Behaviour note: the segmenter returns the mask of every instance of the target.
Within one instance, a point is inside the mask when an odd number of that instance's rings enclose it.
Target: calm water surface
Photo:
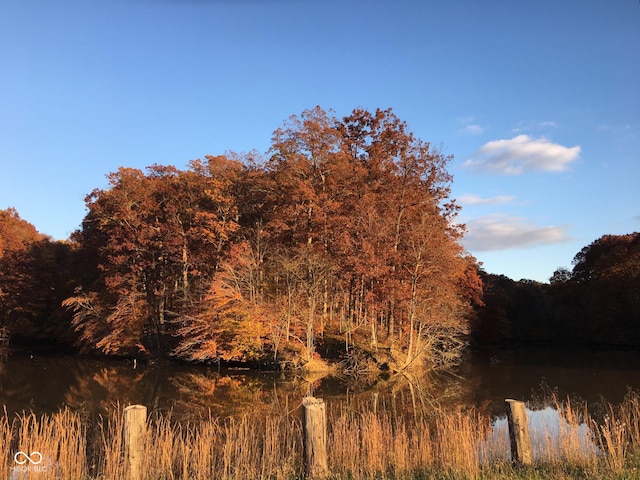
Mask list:
[[[175,419],[248,414],[296,411],[303,397],[310,393],[339,408],[389,409],[396,413],[428,413],[431,409],[454,405],[474,406],[498,417],[504,414],[504,398],[513,398],[526,401],[543,409],[539,400],[552,390],[562,399],[566,397],[595,404],[603,399],[615,403],[622,401],[629,389],[640,391],[640,351],[538,348],[482,350],[472,353],[464,364],[449,372],[413,374],[409,376],[387,375],[363,378],[304,376],[291,373],[219,370],[215,367],[166,362],[151,365],[139,362],[135,367],[131,361],[75,356],[49,356],[14,353],[0,357],[0,402],[9,414],[26,410],[48,414],[66,406],[92,414],[105,414],[115,405],[144,404],[153,412],[171,413]]]

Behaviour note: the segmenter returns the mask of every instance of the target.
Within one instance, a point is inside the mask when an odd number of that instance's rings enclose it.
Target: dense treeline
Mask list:
[[[640,232],[626,235],[605,235],[584,248],[574,257],[572,271],[562,267],[554,273],[547,285],[527,280],[516,282],[506,277],[483,274],[484,296],[485,306],[479,310],[479,317],[474,324],[474,338],[480,343],[551,342],[629,346],[640,346]]]
[[[79,230],[63,243],[46,238],[11,209],[0,212],[0,327],[7,326],[15,338],[112,355],[172,356],[195,361],[273,362],[312,366],[321,357],[339,358],[351,370],[375,364],[397,370],[416,365],[442,366],[458,361],[470,337],[477,343],[550,342],[640,345],[640,234],[601,237],[576,255],[573,270],[559,269],[547,284],[486,274],[459,244],[465,228],[455,223],[458,207],[450,196],[449,158],[415,137],[390,110],[372,112],[357,110],[339,120],[318,107],[291,118],[275,133],[267,158],[257,154],[210,156],[190,162],[185,170],[154,164],[145,171],[124,167],[108,175],[108,188],[95,190],[85,198],[88,211]]]
[[[69,314],[60,304],[73,293],[73,283],[77,273],[82,271],[72,253],[73,249],[72,245],[65,242],[56,242],[37,232],[36,227],[21,219],[16,209],[10,208],[6,210],[0,210],[0,327],[7,327],[17,336],[37,342],[71,346],[77,337],[70,327]]]
[[[191,162],[186,170],[156,164],[143,171],[124,167],[108,175],[109,189],[93,191],[86,199],[88,212],[80,228],[67,243],[47,242],[49,259],[31,257],[40,272],[2,268],[2,317],[16,333],[45,335],[66,343],[70,332],[80,349],[120,355],[172,355],[189,360],[288,361],[304,364],[318,358],[318,345],[328,352],[339,349],[354,363],[366,357],[395,369],[420,364],[440,365],[457,361],[465,344],[473,303],[479,301],[481,285],[475,261],[458,244],[464,229],[453,222],[458,208],[449,195],[450,174],[445,170],[450,159],[415,137],[391,111],[357,111],[339,120],[318,107],[293,117],[275,132],[268,159],[256,155],[207,157]],[[63,334],[51,316],[61,311],[56,304],[46,316],[38,307],[28,316],[31,330],[18,324],[28,317],[16,311],[43,295],[73,314]],[[20,298],[9,293],[11,270],[35,282]],[[39,240],[34,240],[25,251],[34,256]]]

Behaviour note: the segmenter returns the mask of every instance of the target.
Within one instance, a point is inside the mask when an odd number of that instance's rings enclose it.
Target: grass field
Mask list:
[[[419,418],[394,418],[386,413],[361,413],[336,408],[328,412],[328,456],[332,479],[567,479],[572,478],[597,479],[640,478],[640,396],[630,393],[622,404],[601,404],[597,414],[590,414],[585,405],[578,405],[552,398],[553,407],[559,414],[559,422],[553,430],[536,432],[534,465],[521,468],[510,463],[507,434],[497,434],[489,417],[471,409],[435,410],[433,414]],[[144,456],[146,479],[168,479],[292,479],[302,477],[302,436],[300,414],[259,417],[212,418],[186,423],[175,422],[170,416],[151,416],[148,423]],[[123,453],[123,408],[115,408],[106,418],[89,419],[78,413],[66,410],[50,415],[0,415],[0,479],[125,479],[126,475]],[[32,452],[40,452],[42,460],[35,466],[16,452],[25,452],[37,461]]]

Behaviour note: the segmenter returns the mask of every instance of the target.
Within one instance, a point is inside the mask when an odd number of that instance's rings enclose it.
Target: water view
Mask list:
[[[446,371],[391,375],[298,375],[294,372],[236,370],[166,361],[152,364],[108,358],[17,353],[2,356],[0,367],[0,399],[6,411],[0,426],[6,436],[17,428],[20,437],[3,447],[8,460],[0,469],[14,478],[20,472],[10,457],[17,452],[36,452],[36,459],[47,462],[45,470],[26,470],[28,478],[47,478],[42,471],[77,478],[121,478],[127,471],[121,456],[122,410],[127,404],[144,404],[149,410],[149,434],[145,448],[149,471],[162,475],[171,470],[180,478],[205,478],[213,471],[225,478],[297,478],[301,469],[300,416],[302,399],[310,394],[325,400],[327,406],[329,455],[333,471],[364,479],[373,472],[392,472],[397,477],[424,469],[450,469],[462,478],[474,477],[481,471],[499,474],[511,458],[504,400],[508,397],[526,401],[534,460],[552,475],[566,475],[578,469],[602,476],[603,472],[623,472],[627,442],[638,439],[634,428],[640,426],[640,399],[632,392],[640,388],[640,353],[632,350],[605,350],[520,348],[515,349],[488,349],[472,352],[461,366]]]
[[[504,398],[513,398],[526,401],[532,406],[545,407],[542,400],[551,392],[561,399],[566,398],[595,405],[602,400],[620,403],[629,390],[640,390],[640,353],[636,350],[605,350],[538,348],[488,349],[472,352],[460,366],[449,370],[401,375],[388,374],[367,376],[297,374],[290,372],[236,370],[166,361],[150,364],[142,362],[94,357],[16,353],[3,356],[0,362],[0,401],[10,414],[26,410],[38,413],[52,413],[66,406],[92,413],[103,413],[115,404],[144,404],[152,412],[167,413],[171,411],[174,418],[205,416],[237,416],[247,412],[295,409],[305,395],[311,393],[331,404],[348,403],[366,409],[394,408],[413,413],[428,414],[432,409],[458,405],[482,409],[497,417],[504,415]]]

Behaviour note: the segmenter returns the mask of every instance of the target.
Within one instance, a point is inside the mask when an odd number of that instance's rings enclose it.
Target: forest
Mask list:
[[[572,270],[560,268],[554,272],[547,284],[527,280],[516,282],[504,276],[481,274],[483,281],[483,307],[479,309],[474,328],[474,336],[477,343],[525,343],[529,342],[613,346],[640,346],[640,232],[624,235],[605,235],[583,248],[574,257]]]
[[[13,341],[86,353],[139,357],[171,357],[187,361],[231,362],[288,367],[324,368],[328,359],[346,369],[380,368],[396,371],[417,366],[438,367],[458,363],[469,345],[488,343],[547,342],[640,345],[640,234],[601,237],[576,255],[573,270],[557,269],[548,285],[487,274],[460,243],[466,227],[455,222],[459,207],[450,195],[451,176],[446,169],[451,158],[417,138],[391,110],[357,110],[340,119],[318,107],[289,118],[273,135],[270,152],[209,156],[189,162],[187,169],[152,164],[145,171],[123,167],[107,175],[108,188],[94,190],[85,198],[87,212],[79,229],[63,242],[43,236],[14,209],[0,210],[0,325],[10,330]]]

